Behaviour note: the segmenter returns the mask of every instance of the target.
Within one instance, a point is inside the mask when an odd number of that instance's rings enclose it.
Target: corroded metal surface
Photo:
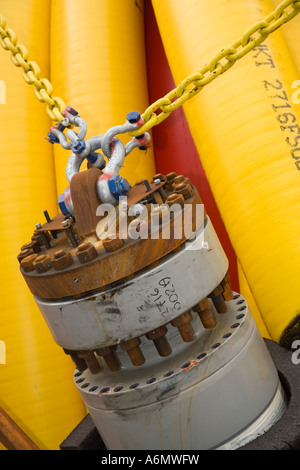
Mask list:
[[[158,261],[179,247],[187,240],[184,229],[184,219],[180,225],[174,222],[175,216],[171,212],[170,231],[170,238],[162,239],[163,224],[158,227],[158,239],[151,238],[149,222],[149,238],[143,239],[121,238],[117,233],[114,239],[99,240],[95,235],[82,239],[82,233],[91,232],[91,217],[86,221],[87,215],[82,211],[77,211],[84,216],[77,215],[77,220],[63,227],[65,217],[60,215],[36,229],[33,235],[34,246],[30,244],[23,247],[18,257],[23,276],[33,295],[45,299],[57,299],[71,297],[78,297],[94,290],[102,290],[112,284],[125,278]],[[202,223],[203,219],[197,222],[195,216],[196,206],[202,203],[196,190],[187,181],[184,186],[189,190],[181,195],[182,183],[179,184],[179,193],[177,190],[178,184],[174,183],[170,188],[170,178],[165,184],[169,184],[170,191],[166,191],[166,204],[171,206],[175,203],[182,207],[184,203],[190,210],[193,217],[192,230],[196,231]],[[157,198],[158,203],[162,203],[160,192],[165,183],[156,184],[152,183],[149,191],[142,181],[131,189],[128,196],[128,205],[142,201],[149,212],[153,200],[147,200],[149,196]],[[41,269],[36,269],[37,263],[31,258],[35,253],[48,258],[39,258]],[[88,200],[94,199],[93,210],[96,210],[96,198],[89,194]],[[56,238],[51,238],[50,232],[55,231]],[[137,215],[133,222],[139,223]],[[127,223],[129,227],[132,220],[128,219]],[[79,195],[74,201],[81,200]],[[80,177],[80,189],[83,183]],[[98,220],[94,216],[93,224]],[[81,228],[78,233],[78,223]],[[68,232],[73,231],[72,237]]]
[[[64,348],[77,350],[92,349],[109,346],[141,336],[166,324],[189,311],[218,287],[219,296],[223,290],[221,284],[226,277],[227,280],[228,261],[209,219],[207,217],[205,222],[198,232],[194,240],[187,241],[178,252],[172,253],[165,257],[155,266],[143,270],[124,282],[98,293],[94,293],[78,299],[65,299],[54,301],[48,301],[36,297],[36,301],[56,342]]]
[[[145,357],[145,363],[136,369],[125,354],[119,353],[122,368],[116,375],[105,367],[98,375],[93,375],[88,371],[81,373],[76,369],[74,376],[75,383],[108,449],[161,450],[196,450],[216,448],[243,432],[249,441],[253,437],[251,429],[247,432],[249,424],[261,417],[260,429],[261,433],[270,426],[269,416],[266,412],[278,390],[279,381],[277,371],[260,335],[244,298],[234,293],[234,298],[227,303],[228,309],[226,314],[218,314],[212,306],[213,316],[218,315],[218,327],[208,330],[204,329],[196,312],[192,314],[191,324],[195,333],[195,340],[184,344],[177,328],[169,326],[166,337],[173,351],[172,355],[162,358],[156,353],[154,345],[143,337],[140,345]],[[283,410],[281,405],[272,412],[272,424],[280,418]],[[282,396],[280,404],[284,403]]]

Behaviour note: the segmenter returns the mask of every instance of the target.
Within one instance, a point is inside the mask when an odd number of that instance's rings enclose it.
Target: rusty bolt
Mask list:
[[[160,356],[164,357],[170,355],[172,351],[167,339],[165,336],[167,332],[167,328],[164,324],[163,326],[151,331],[146,334],[147,339],[152,340]]]
[[[206,297],[198,303],[198,304],[194,306],[192,310],[198,313],[202,311],[206,310],[210,308],[210,302],[208,298]]]
[[[158,192],[160,196],[162,201],[165,202],[167,198],[167,195],[163,187],[160,187],[158,190]]]
[[[180,184],[186,184],[191,186],[191,184],[190,179],[182,175],[178,175],[175,179],[174,177],[173,186],[173,187],[177,187]]]
[[[169,195],[166,201],[166,204],[170,205],[168,206],[170,207],[175,204],[179,204],[181,207],[182,209],[184,206],[184,198],[182,194],[171,193],[173,194]]]
[[[172,187],[175,177],[178,175],[174,172],[170,172],[172,173],[167,174],[165,178],[165,187],[167,191],[172,191],[173,189]]]
[[[164,216],[165,216],[166,218],[169,213],[168,207],[167,207],[165,203],[154,208],[151,213],[151,218],[155,219],[154,220],[158,217],[158,219],[160,223],[163,222]],[[165,219],[168,220],[170,219]]]
[[[36,230],[31,238],[32,241],[39,244],[40,248],[43,244],[43,242],[40,236],[39,232],[36,232]]]
[[[34,232],[35,237],[38,233],[40,238],[40,239],[45,248],[51,248],[50,241],[51,241],[51,237],[49,232],[47,231],[40,231],[39,229],[43,228],[41,227],[43,226],[39,223],[35,225],[37,230]]]
[[[57,270],[61,270],[65,269],[73,264],[74,260],[73,261],[73,257],[70,252],[67,252],[63,250],[59,250],[54,253],[53,265],[56,271]]]
[[[70,220],[71,219],[65,219],[62,223],[62,227],[64,228],[69,242],[73,247],[77,247],[79,244],[72,224]]]
[[[105,251],[110,253],[118,250],[123,247],[124,243],[124,240],[122,239],[117,238],[111,239],[107,238],[109,239],[103,240],[103,246],[105,250]]]
[[[139,338],[134,338],[127,341],[120,343],[120,346],[123,351],[126,351],[131,361],[134,366],[138,366],[142,365],[145,361],[145,359],[142,352],[139,347],[140,343],[141,342]]]
[[[228,301],[233,299],[233,293],[231,289],[231,287],[229,283],[222,283],[223,288],[224,290],[223,294],[222,294],[225,301]]]
[[[166,175],[166,180],[169,181],[170,181],[175,179],[177,175],[176,172],[171,172]]]
[[[101,371],[101,367],[98,361],[95,356],[94,352],[89,350],[87,351],[79,351],[78,350],[77,355],[80,359],[84,359],[85,362],[89,369],[92,374],[96,374],[100,372]]]
[[[222,293],[223,295],[224,290],[221,284],[215,288],[208,297],[211,298],[216,309],[219,314],[223,314],[227,312],[227,306],[225,302]]]
[[[208,298],[206,298],[202,300],[195,306],[194,306],[192,310],[198,313],[199,316],[202,323],[203,327],[207,329],[214,328],[216,324],[216,323],[212,314],[210,310],[210,302]]]
[[[180,184],[184,182],[186,178],[182,175],[177,175],[174,179],[173,184],[176,185]]]
[[[25,273],[26,272],[31,272],[35,270],[35,265],[34,267],[33,263],[36,259],[39,256],[35,253],[28,256],[21,260],[21,266]]]
[[[48,249],[51,248],[50,240],[49,238],[50,234],[47,232],[40,232],[40,237],[44,246]]]
[[[75,351],[64,349],[65,354],[70,355],[71,358],[75,364],[78,371],[83,372],[88,368],[88,367],[84,359],[78,357],[77,352]]]
[[[190,342],[194,340],[194,333],[192,328],[189,323],[191,319],[191,316],[189,312],[185,312],[185,313],[179,316],[173,320],[171,321],[171,325],[178,328],[180,334],[184,342]]]
[[[200,312],[198,312],[198,313],[203,326],[206,329],[210,329],[215,327],[216,325],[216,323],[210,310],[204,310]]]
[[[95,248],[92,243],[83,243],[78,246],[78,250],[76,254],[77,257],[81,264],[86,263],[96,258],[97,256],[97,252]]]
[[[168,191],[172,191],[172,187],[174,180],[177,175],[175,172],[171,172],[167,174],[165,178],[165,187]]]
[[[20,264],[22,260],[28,256],[32,255],[33,253],[34,255],[34,251],[32,249],[29,249],[21,251],[17,257],[17,258],[19,262]]]
[[[52,261],[49,255],[42,255],[40,256],[39,256],[34,260],[33,265],[36,270],[38,273],[42,273],[46,272],[52,268]]]
[[[115,352],[117,349],[117,345],[112,346],[108,347],[103,347],[96,350],[96,353],[100,356],[102,356],[109,369],[113,372],[117,371],[121,368],[121,364],[117,355]]]
[[[192,186],[184,183],[181,183],[177,185],[176,186],[174,189],[175,192],[179,194],[182,194],[185,200],[190,198],[193,194],[193,191]]]
[[[233,293],[231,289],[230,281],[230,277],[229,273],[227,273],[224,278],[221,284],[224,290],[223,295],[224,300],[227,301],[232,300],[233,298]]]
[[[166,177],[163,174],[159,173],[159,174],[154,175],[153,180],[154,183],[155,181],[156,180],[160,180],[161,182],[165,181]]]
[[[24,251],[28,249],[34,251],[34,253],[39,253],[41,250],[40,244],[37,241],[33,240],[32,241],[22,246],[21,251]]]

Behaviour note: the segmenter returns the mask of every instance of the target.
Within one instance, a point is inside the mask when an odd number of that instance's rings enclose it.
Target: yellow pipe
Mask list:
[[[283,25],[283,30],[294,61],[297,67],[298,71],[298,79],[300,74],[300,16],[298,15],[294,20],[287,25]],[[281,0],[273,0],[274,7],[277,7],[281,2]]]
[[[22,245],[30,241],[36,223],[43,222],[45,208],[52,215],[56,214],[57,204],[53,153],[52,148],[45,138],[50,125],[45,106],[37,101],[32,86],[28,86],[22,78],[21,71],[13,65],[7,52],[0,48],[0,78],[5,94],[0,101],[0,139],[1,145],[0,198],[0,232],[1,264],[0,283],[1,295],[0,318],[0,341],[4,341],[6,348],[6,358],[1,355],[0,372],[0,405],[25,433],[42,449],[56,449],[82,418],[85,414],[85,409],[72,381],[73,363],[54,343],[47,327],[19,271],[17,256]],[[41,69],[41,76],[49,77],[50,0],[0,0],[0,12],[7,18],[7,25],[16,31],[19,42],[25,45],[29,51],[30,58],[38,63]]]
[[[148,97],[144,38],[144,8],[143,1],[124,0],[115,2],[108,0],[52,0],[51,81],[58,94],[69,105],[76,109],[88,124],[88,137],[104,133],[111,127],[125,122],[128,112],[136,110],[142,113],[148,105]],[[121,174],[133,183],[142,178],[150,178],[156,173],[153,150],[149,148],[146,153],[136,149],[126,159]],[[62,193],[68,184],[65,175],[66,163],[71,153],[56,145],[54,150],[58,191],[58,194]],[[130,140],[129,136],[119,136],[124,143]]]
[[[200,94],[185,104],[184,108],[195,143],[223,220],[260,312],[272,339],[288,347],[300,333],[300,300],[299,295],[300,273],[299,269],[300,261],[299,239],[300,227],[300,200],[299,187],[300,165],[300,142],[299,109],[292,101],[293,90],[290,85],[299,77],[281,30],[268,37],[267,42],[246,56],[227,72],[202,90]],[[212,2],[186,1],[183,9],[181,0],[152,1],[166,52],[176,84],[203,66],[226,46],[236,40],[254,23],[265,17],[274,9],[271,1],[216,0]]]
[[[300,16],[298,15],[295,19],[288,24],[283,26],[282,28],[292,56],[297,68],[300,74],[300,46],[299,48],[300,40]],[[243,296],[247,298],[251,311],[253,314],[254,318],[263,337],[271,339],[270,337],[260,313],[254,299],[250,288],[248,284],[245,276],[242,270],[240,263],[238,261],[238,271],[239,279],[240,291]],[[278,7],[282,0],[273,0],[274,7]]]
[[[253,316],[257,326],[261,334],[264,338],[271,339],[270,335],[268,331],[265,323],[258,308],[250,288],[244,273],[241,266],[240,262],[237,260],[238,273],[239,281],[240,292],[244,298],[246,298],[251,312]]]

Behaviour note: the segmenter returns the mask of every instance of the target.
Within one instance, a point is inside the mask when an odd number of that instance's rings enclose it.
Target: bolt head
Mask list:
[[[164,335],[166,335],[167,331],[167,327],[164,325],[160,327],[147,333],[145,336],[148,338],[146,339],[152,340],[156,339]]]
[[[140,338],[136,337],[137,338],[133,338],[127,341],[122,342],[121,341],[120,346],[123,351],[128,351],[140,345],[141,341]]]
[[[167,181],[170,181],[175,179],[177,175],[176,172],[171,172],[167,174],[166,177]]]
[[[28,256],[23,259],[22,258],[21,264],[20,262],[22,268],[24,271],[25,272],[31,272],[35,270],[35,266],[33,264],[34,260],[35,261],[38,256],[37,254],[33,254]]]
[[[67,219],[63,221],[62,220],[62,225],[64,228],[68,227],[69,223],[69,220]]]
[[[84,140],[78,140],[72,144],[72,151],[76,154],[80,154],[85,150],[86,146],[86,144]]]
[[[31,249],[25,249],[27,250],[22,250],[17,257],[17,258],[19,262],[20,264],[22,260],[28,256],[35,254],[33,253],[35,252]]]
[[[121,190],[123,195],[128,193],[130,189],[131,186],[130,185],[128,181],[124,178],[122,178],[119,184],[120,190]]]
[[[83,243],[78,246],[78,250],[76,254],[77,257],[80,263],[84,264],[96,258],[97,256],[97,252],[94,246],[90,243]]]
[[[172,193],[173,194],[169,195],[166,201],[166,204],[170,206],[177,204],[181,206],[182,209],[184,206],[184,198],[182,194]]]
[[[175,193],[182,194],[185,200],[188,199],[193,196],[193,189],[191,185],[180,183],[181,184],[177,184],[174,189]]]
[[[164,181],[165,178],[163,174],[159,173],[155,175],[154,174],[153,181],[153,182],[157,179],[161,180],[159,181]]]
[[[126,179],[121,177],[121,175],[117,174],[118,175],[113,175],[109,180],[108,182],[109,188],[114,197],[118,200],[120,196],[126,195],[129,191],[130,189],[130,185],[129,183]]]
[[[21,251],[28,250],[33,250],[35,254],[36,253],[39,253],[41,250],[40,244],[37,241],[33,240],[32,241],[26,244],[21,247]]]
[[[49,139],[47,139],[51,144],[58,143],[59,143],[59,139],[53,134],[50,131],[48,134],[47,132],[47,137],[48,135]]]
[[[42,256],[38,256],[33,262],[33,266],[38,273],[42,273],[46,272],[52,268],[52,262],[50,256],[46,255],[40,255]]]
[[[178,184],[182,183],[187,179],[182,175],[179,175],[175,176],[174,180],[174,184]]]
[[[58,250],[58,251],[54,253],[53,265],[56,271],[57,270],[61,270],[65,269],[73,264],[74,260],[72,254],[63,250]]]
[[[128,113],[126,117],[127,119],[130,123],[134,123],[138,122],[141,116],[139,112],[135,111],[131,111],[133,112]]]
[[[77,116],[79,114],[78,111],[77,111],[73,108],[71,106],[67,106],[66,109],[67,112],[74,116]]]
[[[115,238],[113,239],[109,239],[103,240],[103,246],[105,250],[105,251],[110,253],[116,251],[121,248],[122,248],[124,244],[124,240],[123,239]]]

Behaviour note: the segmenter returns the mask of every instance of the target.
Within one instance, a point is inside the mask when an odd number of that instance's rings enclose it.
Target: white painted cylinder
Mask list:
[[[111,289],[76,300],[51,301],[35,298],[37,304],[57,344],[65,349],[74,350],[81,350],[94,349],[116,344],[142,335],[169,322],[181,314],[186,312],[211,293],[224,278],[228,269],[228,261],[208,216],[197,233],[195,238],[185,243],[180,251],[165,256],[155,268],[141,270],[134,278],[118,287]]]
[[[107,448],[111,450],[187,450],[216,449],[228,443],[227,448],[235,448],[237,442],[242,443],[250,441],[266,430],[280,418],[285,409],[284,399],[276,369],[244,299],[239,295],[235,295],[235,299],[227,303],[229,308],[227,313],[220,315],[213,311],[217,324],[213,330],[205,330],[195,313],[191,323],[195,332],[195,340],[191,343],[183,343],[177,329],[168,326],[167,338],[172,348],[172,354],[166,358],[159,358],[151,341],[142,338],[141,348],[146,359],[145,364],[137,368],[130,364],[125,353],[118,353],[123,366],[119,372],[113,374],[103,364],[103,370],[97,374],[75,372],[75,383]],[[260,423],[254,428],[249,425],[256,421]],[[242,440],[238,440],[239,433],[243,433]]]

